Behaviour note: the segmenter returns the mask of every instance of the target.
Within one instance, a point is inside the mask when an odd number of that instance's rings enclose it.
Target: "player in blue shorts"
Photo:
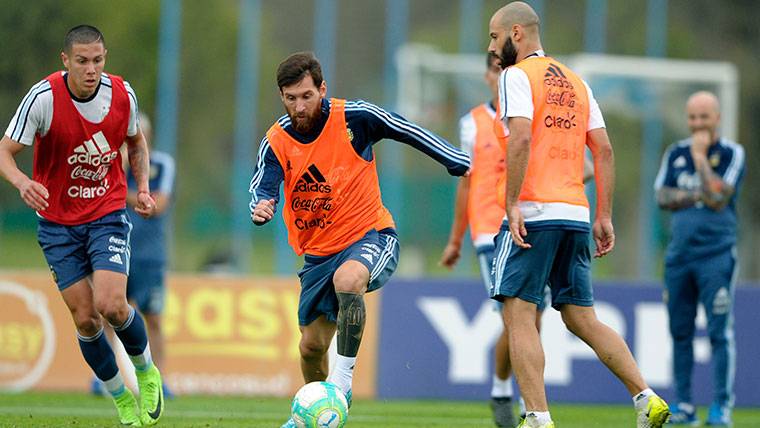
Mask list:
[[[132,270],[127,283],[127,297],[138,309],[145,318],[153,359],[157,367],[162,368],[164,363],[165,349],[161,318],[163,313],[166,289],[167,239],[167,213],[171,204],[175,175],[175,163],[173,158],[167,153],[152,149],[152,127],[147,115],[140,114],[140,127],[144,134],[150,151],[150,160],[149,183],[152,190],[151,195],[155,201],[155,214],[149,218],[143,218],[134,211],[130,212],[133,225],[131,237],[132,255]],[[131,169],[127,169],[128,192],[127,197],[127,204],[133,210],[139,205],[137,181]],[[166,396],[172,396],[165,383],[163,387]]]
[[[468,227],[477,256],[481,276],[487,292],[492,288],[492,271],[495,252],[495,239],[499,231],[505,212],[504,194],[498,189],[505,174],[505,148],[498,142],[494,127],[501,123],[494,123],[497,112],[498,96],[498,79],[501,69],[498,56],[487,54],[485,80],[492,95],[491,100],[474,108],[459,120],[461,148],[472,158],[470,175],[461,179],[457,187],[453,220],[448,242],[441,256],[440,264],[450,269],[457,263],[460,257],[463,238]],[[515,427],[515,421],[512,406],[513,391],[507,334],[504,329],[494,347],[494,372],[491,391],[491,406],[496,427]],[[536,327],[540,330],[542,312],[550,300],[550,294],[547,286],[546,297],[537,307]],[[593,163],[586,157],[584,161],[584,183],[593,177]],[[524,401],[520,400],[521,415],[525,416]],[[493,308],[501,313],[502,306],[498,302]]]
[[[744,172],[745,157],[742,146],[719,136],[718,129],[720,117],[719,102],[714,94],[702,91],[694,94],[687,100],[686,111],[691,137],[671,145],[664,154],[655,185],[657,201],[661,208],[671,211],[671,240],[665,255],[665,283],[671,335],[673,339],[673,373],[677,402],[672,409],[671,424],[699,424],[692,398],[691,383],[694,354],[693,345],[697,307],[702,304],[706,313],[712,353],[714,398],[709,410],[706,425],[729,426],[734,399],[733,390],[736,351],[733,328],[733,299],[737,264],[735,247],[737,239],[736,199]]]
[[[0,143],[0,174],[18,189],[22,199],[39,217],[38,240],[62,297],[70,311],[76,328],[79,346],[86,362],[113,397],[121,424],[131,426],[153,425],[158,421],[164,407],[160,373],[153,363],[143,318],[126,301],[126,286],[130,263],[130,223],[126,210],[127,187],[119,148],[126,142],[129,161],[138,185],[136,212],[145,218],[153,215],[156,203],[150,195],[148,175],[148,149],[137,123],[137,98],[127,82],[120,77],[103,72],[107,53],[102,33],[93,26],[81,25],[71,29],[66,35],[61,56],[66,72],[56,71],[34,86],[23,100]],[[135,367],[140,393],[140,406],[125,386],[112,350],[104,335],[102,317],[113,327]],[[14,158],[23,148],[34,145],[34,159],[32,179],[19,169]]]
[[[546,283],[551,287],[552,306],[560,311],[567,328],[590,346],[601,360],[619,379],[631,395],[639,428],[662,427],[669,415],[668,406],[645,382],[627,345],[617,333],[597,319],[593,306],[590,264],[589,233],[593,236],[596,246],[595,257],[602,257],[614,250],[615,238],[611,217],[614,182],[614,157],[601,112],[588,85],[567,66],[546,55],[541,44],[538,15],[525,2],[512,2],[498,10],[491,18],[489,52],[499,56],[504,70],[499,79],[500,118],[509,131],[507,150],[506,219],[500,232],[495,263],[495,275],[491,297],[504,302],[503,319],[508,332],[511,364],[527,409],[526,416],[519,427],[554,428],[545,391],[544,378],[544,355],[535,321],[537,307],[542,301]],[[591,226],[589,205],[584,191],[583,174],[586,145],[592,151],[597,188],[596,218]]]
[[[392,216],[382,203],[373,148],[374,144],[385,138],[397,140],[413,146],[446,167],[450,174],[460,176],[468,173],[469,157],[440,138],[397,115],[365,102],[328,98],[319,62],[310,52],[292,54],[280,64],[277,71],[278,88],[287,113],[271,126],[260,145],[257,165],[251,183],[251,220],[259,226],[273,219],[282,183],[284,196],[283,218],[288,229],[288,240],[298,255],[304,255],[304,266],[298,273],[301,284],[298,317],[301,333],[299,348],[304,382],[327,380],[338,386],[351,404],[353,373],[367,315],[363,295],[381,287],[394,271],[398,262],[399,247]],[[333,371],[328,375],[328,348],[337,331],[337,357]],[[290,418],[282,427],[295,427],[294,421]]]

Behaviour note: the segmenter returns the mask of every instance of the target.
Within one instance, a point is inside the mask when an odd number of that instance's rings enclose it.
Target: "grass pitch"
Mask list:
[[[74,393],[28,393],[14,394],[0,393],[0,428],[91,427],[117,427],[116,412],[109,399]],[[289,400],[281,398],[186,396],[167,401],[165,413],[157,427],[191,427],[204,428],[215,427],[278,428],[288,416]],[[493,427],[487,402],[355,400],[347,426],[353,428],[482,427]],[[635,426],[632,406],[553,405],[552,416],[558,427],[566,428],[597,427],[612,428],[621,427],[630,428]],[[734,416],[734,428],[760,427],[760,409],[737,409]],[[699,415],[704,418],[707,409],[702,408]]]

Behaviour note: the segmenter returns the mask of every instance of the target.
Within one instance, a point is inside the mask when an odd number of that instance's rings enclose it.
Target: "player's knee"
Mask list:
[[[320,359],[328,352],[329,346],[329,342],[325,343],[321,341],[315,340],[302,339],[299,345],[299,350],[301,355],[304,359],[311,360],[316,360]]]
[[[123,324],[129,317],[130,308],[123,299],[111,299],[105,300],[97,301],[96,306],[97,310],[111,325],[115,325],[117,326]]]
[[[97,314],[93,313],[74,313],[73,316],[74,322],[78,332],[83,336],[88,337],[94,336],[102,328],[102,324],[100,318]]]
[[[352,268],[343,268],[343,266],[336,271],[333,277],[333,281],[336,292],[344,292],[356,294],[361,293],[366,290],[369,280],[369,275],[363,265],[361,265],[362,269],[354,267]]]
[[[574,316],[564,312],[562,312],[562,319],[565,325],[570,332],[579,337],[583,337],[593,328],[593,323],[597,320],[584,317]]]

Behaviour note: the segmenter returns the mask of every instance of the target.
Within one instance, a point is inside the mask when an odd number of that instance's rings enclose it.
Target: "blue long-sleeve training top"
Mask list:
[[[356,153],[369,162],[374,158],[372,147],[376,142],[387,138],[407,144],[424,153],[445,167],[450,175],[461,176],[470,168],[470,158],[468,154],[450,145],[446,140],[423,128],[410,122],[396,113],[390,112],[370,103],[360,100],[346,102],[345,113],[346,122],[354,137],[351,143]],[[250,206],[251,212],[260,199],[273,199],[278,203],[280,185],[284,179],[284,172],[265,135],[261,141],[258,152],[258,158],[249,190],[252,195]],[[280,125],[291,137],[304,144],[308,144],[316,140],[326,123],[330,113],[330,104],[328,99],[322,99],[321,116],[316,126],[307,134],[299,134],[292,126],[289,116],[285,115],[277,120]]]

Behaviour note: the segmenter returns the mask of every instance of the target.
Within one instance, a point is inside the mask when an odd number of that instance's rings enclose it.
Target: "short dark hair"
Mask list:
[[[280,63],[277,69],[277,83],[281,92],[283,87],[292,85],[299,82],[308,74],[311,76],[316,86],[319,87],[323,81],[322,71],[321,66],[318,60],[312,52],[297,52],[289,56]]]
[[[105,47],[105,42],[103,34],[94,26],[83,24],[71,28],[67,33],[64,40],[64,52],[70,52],[74,44],[87,44],[99,42]]]

